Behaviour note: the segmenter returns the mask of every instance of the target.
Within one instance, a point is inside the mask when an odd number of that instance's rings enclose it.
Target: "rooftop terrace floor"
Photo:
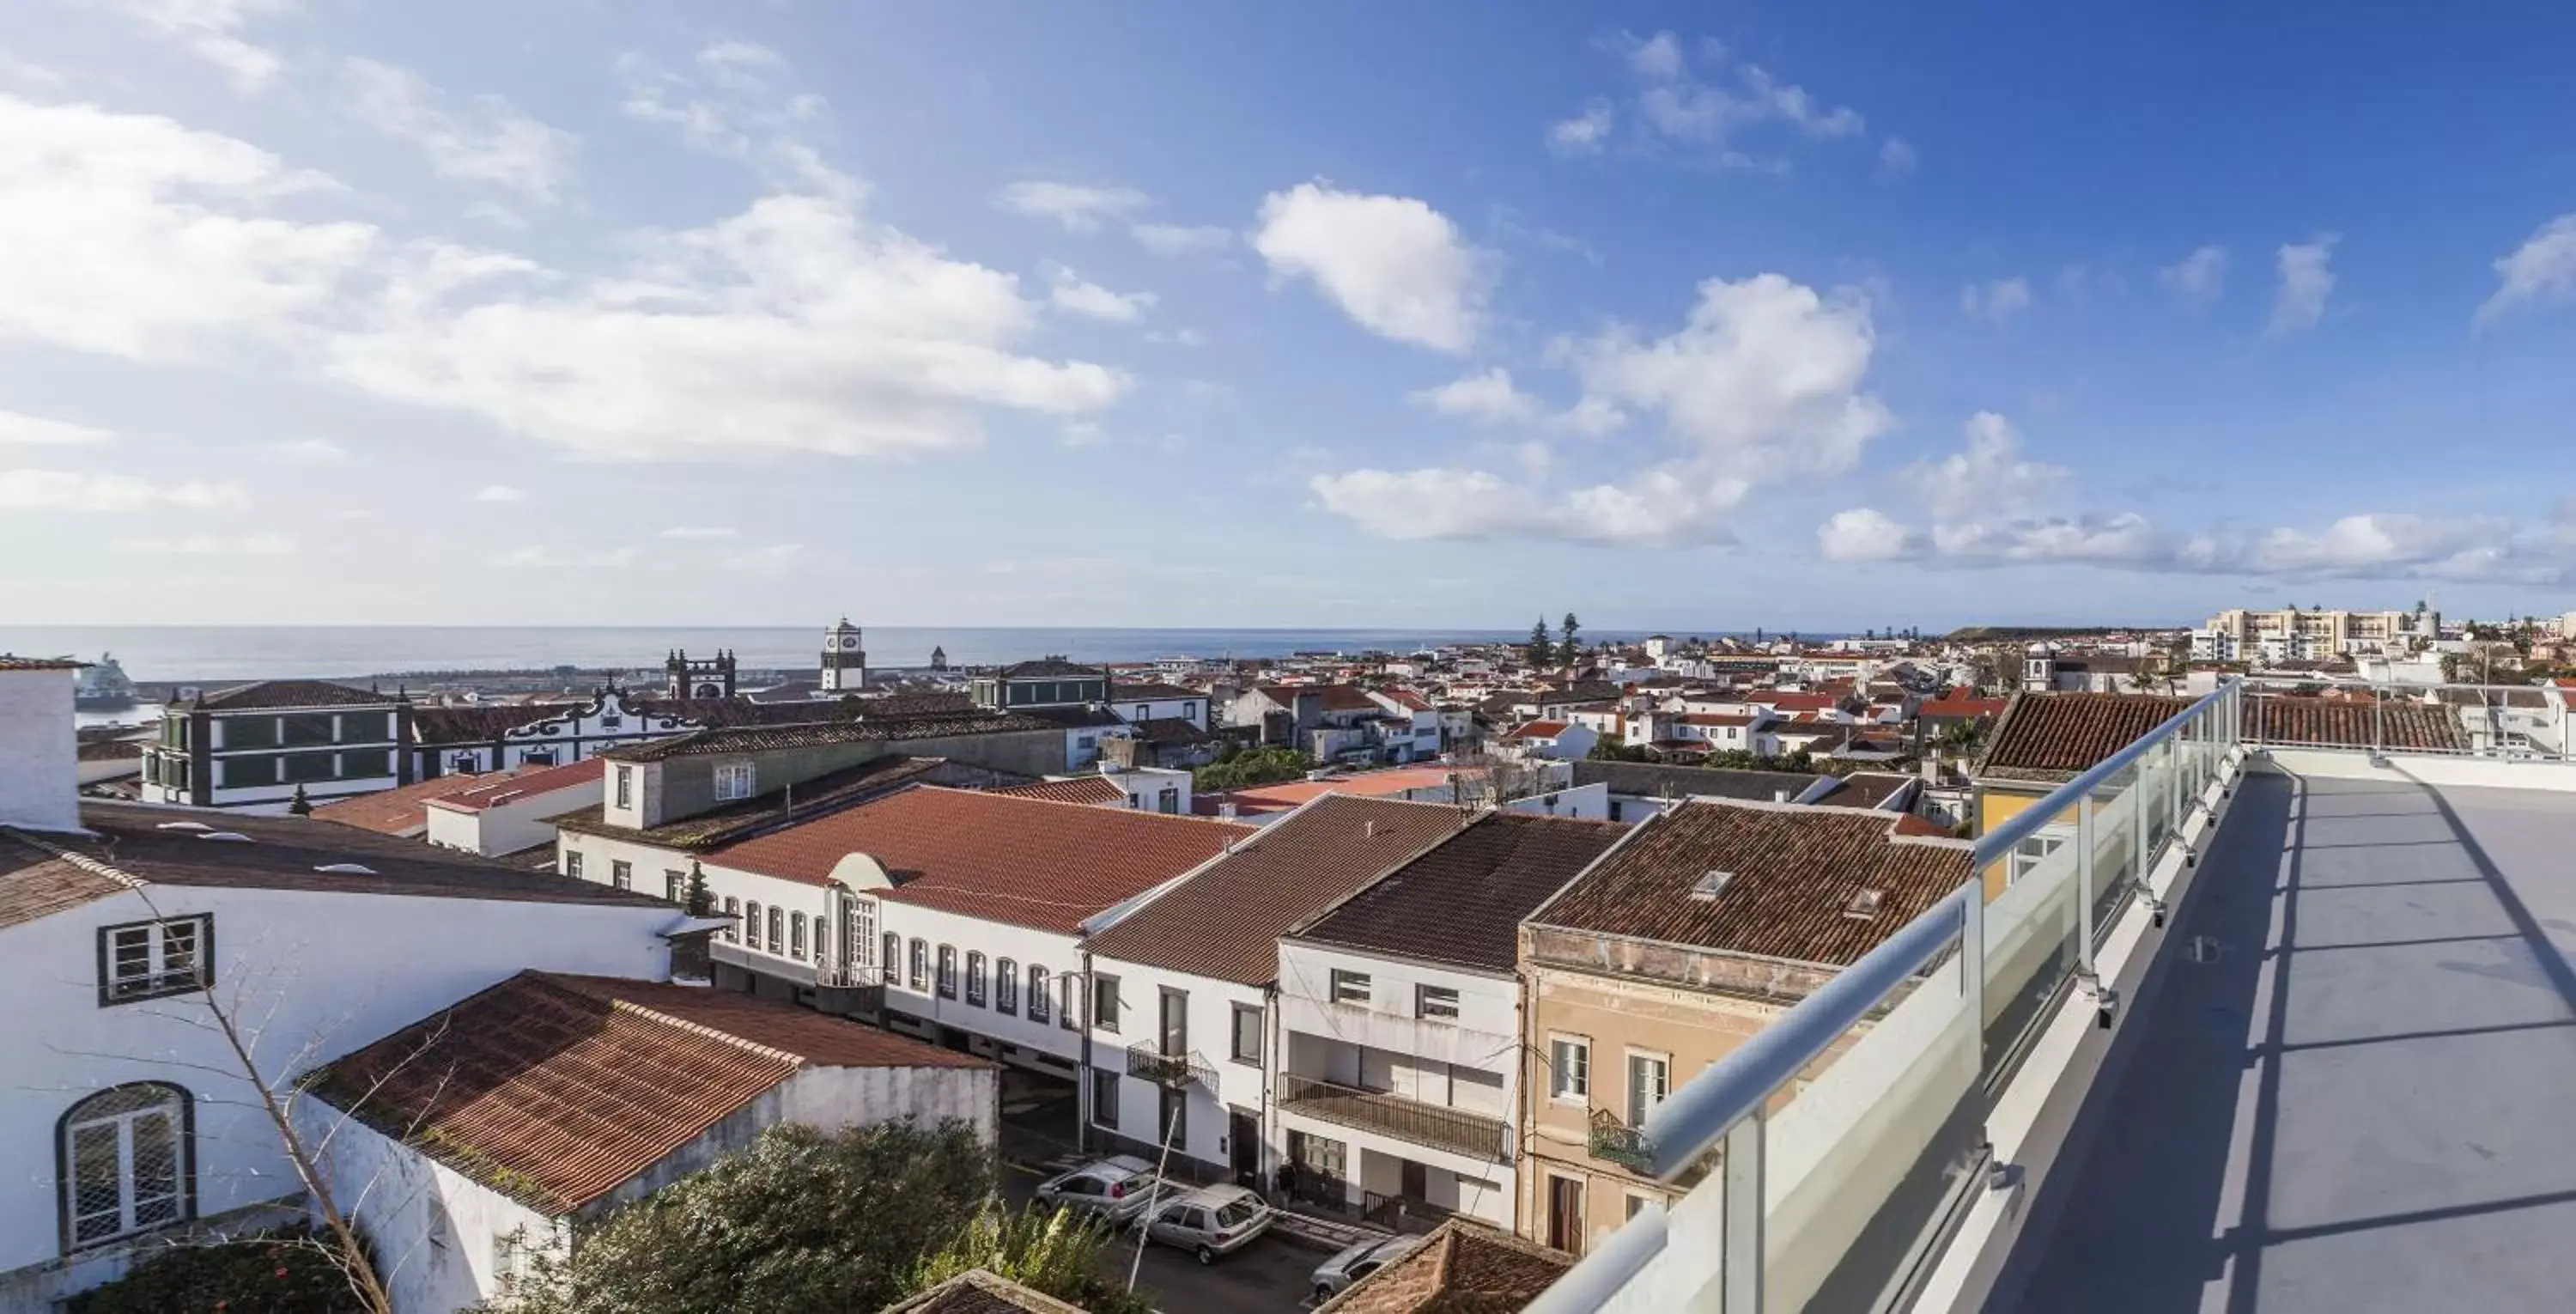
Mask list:
[[[2368,780],[2250,776],[2215,840],[2177,934],[2214,942],[2214,961],[2177,958],[2163,993],[2143,1017],[2133,1061],[2097,1113],[2099,1131],[2053,1231],[2030,1234],[2044,1250],[2018,1309],[2039,1312],[2523,1311],[2576,1309],[2576,832],[2576,793],[2423,786],[2395,775]]]

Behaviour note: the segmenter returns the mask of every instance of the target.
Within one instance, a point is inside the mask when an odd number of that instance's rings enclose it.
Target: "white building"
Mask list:
[[[1271,1029],[1278,979],[1278,936],[1448,835],[1472,814],[1449,806],[1329,794],[1313,799],[1204,868],[1157,893],[1091,919],[1082,950],[1091,992],[1088,1068],[1081,1107],[1095,1144],[1157,1156],[1168,1137],[1175,1172],[1208,1178],[1265,1179],[1276,1169],[1276,1147],[1267,1143]]]
[[[0,983],[14,1004],[0,1020],[15,1072],[0,1097],[0,1312],[50,1311],[60,1299],[116,1277],[172,1240],[275,1222],[298,1188],[284,1148],[208,1012],[209,987],[258,1033],[262,1084],[281,1091],[311,1063],[329,1060],[527,968],[663,980],[689,922],[667,903],[310,819],[90,805],[76,819],[84,833],[61,832],[74,769],[71,752],[51,752],[73,721],[69,673],[2,671],[0,678],[0,931]],[[53,718],[36,704],[56,698]]]
[[[1555,760],[1578,760],[1586,757],[1601,736],[1590,728],[1561,721],[1531,721],[1516,727],[1497,738],[1496,743],[1501,750],[1517,756]]]
[[[819,665],[818,689],[826,697],[863,691],[867,683],[867,662],[861,629],[850,622],[846,616],[826,630]]]
[[[965,1121],[987,1145],[998,1137],[999,1073],[982,1060],[785,1005],[705,988],[525,971],[315,1072],[297,1115],[309,1141],[328,1145],[327,1176],[375,1245],[394,1306],[404,1314],[443,1314],[502,1296],[534,1251],[565,1253],[597,1218],[749,1146],[765,1130],[788,1121],[827,1131],[903,1118]]]
[[[600,758],[590,757],[559,766],[534,769],[424,801],[424,837],[429,843],[494,857],[553,845],[557,834],[553,818],[599,800],[605,764]]]
[[[145,802],[202,807],[242,808],[281,814],[300,793],[311,803],[393,788],[417,780],[409,753],[411,705],[407,699],[317,680],[278,680],[204,693],[165,707],[159,740],[145,748],[140,789]]]
[[[1515,1224],[1519,1051],[1522,1033],[1516,935],[1519,920],[1616,844],[1627,827],[1502,813],[1485,814],[1381,879],[1365,885],[1280,940],[1273,1142],[1297,1168],[1290,1180],[1307,1203],[1341,1207],[1387,1226],[1420,1227],[1457,1213],[1510,1230]]]

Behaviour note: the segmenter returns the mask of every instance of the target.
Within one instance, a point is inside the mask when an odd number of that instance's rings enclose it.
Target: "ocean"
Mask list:
[[[546,669],[564,665],[590,669],[658,669],[672,647],[700,656],[731,648],[745,670],[811,671],[817,664],[823,626],[795,627],[26,626],[0,623],[0,653],[93,659],[112,653],[136,682],[209,684],[267,678],[345,678],[427,672]],[[1428,644],[1519,640],[1527,631],[1037,628],[884,626],[865,629],[865,648],[873,668],[925,667],[933,647],[943,648],[951,665],[991,665],[1052,654],[1090,662],[1128,662],[1172,656],[1277,656],[1300,650],[1408,650]],[[1636,637],[1621,632],[1587,633],[1586,639]]]

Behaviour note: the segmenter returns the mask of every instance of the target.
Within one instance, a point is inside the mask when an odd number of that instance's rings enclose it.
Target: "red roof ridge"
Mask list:
[[[547,972],[531,970],[529,974],[549,986],[573,994],[602,1001],[613,1010],[622,1010],[663,1025],[729,1044],[761,1056],[788,1062],[800,1067],[813,1066],[813,1061],[807,1056],[781,1049],[701,1023],[693,1022],[616,995],[605,994],[593,995]]]
[[[1173,814],[1130,809],[1107,809],[1095,804],[1013,792],[1009,789],[974,789],[915,782],[884,796],[889,798],[914,789],[974,797],[1008,799],[1015,803],[1108,812],[1157,821],[1180,821],[1239,831],[1261,829],[1241,823],[1189,814]]]

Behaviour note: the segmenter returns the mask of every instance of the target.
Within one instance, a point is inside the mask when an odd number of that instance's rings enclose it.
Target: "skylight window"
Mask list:
[[[1855,894],[1844,910],[1844,916],[1859,920],[1874,920],[1879,914],[1886,892],[1879,888],[1864,888]]]
[[[1722,895],[1734,878],[1734,872],[1710,870],[1697,879],[1690,892],[1692,898],[1704,901],[1713,901]]]

